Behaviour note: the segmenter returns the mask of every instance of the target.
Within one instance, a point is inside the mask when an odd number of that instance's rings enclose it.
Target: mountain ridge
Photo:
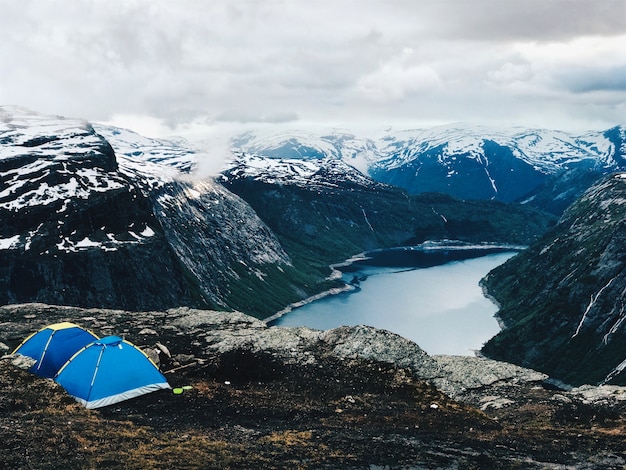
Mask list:
[[[450,125],[427,129],[407,130],[381,133],[374,138],[361,137],[344,130],[309,132],[300,131],[266,132],[257,136],[251,131],[232,140],[235,151],[276,159],[304,160],[325,159],[339,159],[353,166],[377,181],[400,187],[414,194],[425,192],[441,192],[463,199],[497,199],[505,202],[524,201],[532,205],[533,195],[551,183],[551,177],[565,171],[595,172],[597,177],[624,167],[625,141],[626,129],[621,125],[605,131],[591,131],[578,135],[561,131],[522,128],[496,129],[466,125]],[[589,186],[580,186],[570,194],[559,193],[567,204],[572,202]]]
[[[512,210],[498,202],[461,202],[444,195],[426,194],[417,198],[398,188],[373,180],[339,159],[285,160],[239,154],[217,179],[193,177],[206,154],[182,139],[150,139],[129,131],[56,116],[45,116],[21,109],[3,107],[0,131],[0,178],[7,183],[0,200],[0,219],[4,221],[0,235],[0,303],[37,302],[145,310],[183,305],[240,310],[264,318],[293,303],[343,285],[342,281],[331,277],[330,265],[366,250],[422,242],[430,238],[457,238],[461,240],[528,243],[549,227],[550,217],[520,206]],[[264,200],[266,210],[255,203]]]

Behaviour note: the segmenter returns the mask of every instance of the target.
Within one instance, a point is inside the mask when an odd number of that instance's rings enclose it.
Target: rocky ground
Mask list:
[[[192,386],[179,395],[165,390],[99,410],[85,410],[52,381],[40,379],[19,368],[13,356],[0,360],[0,468],[514,468],[623,468],[626,464],[626,390],[616,387],[587,387],[566,391],[550,389],[543,374],[503,363],[470,357],[430,357],[416,345],[396,335],[367,327],[340,328],[323,332],[302,328],[267,328],[264,323],[244,315],[183,309],[140,313],[34,305],[0,307],[0,351],[8,354],[25,336],[50,323],[68,320],[90,329],[99,335],[118,334],[158,356],[171,386]]]

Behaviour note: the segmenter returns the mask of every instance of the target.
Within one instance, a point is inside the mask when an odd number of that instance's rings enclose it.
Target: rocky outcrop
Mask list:
[[[495,388],[503,384],[520,386],[529,384],[534,385],[540,384],[549,377],[545,374],[508,363],[491,360],[481,357],[459,356],[433,356],[442,373],[433,382],[439,389],[458,399],[462,399],[473,391]]]
[[[29,304],[0,307],[0,341],[12,349],[24,336],[49,323],[70,320],[92,329],[96,334],[120,334],[161,360],[160,365],[177,394],[163,390],[95,411],[83,409],[53,383],[16,368],[9,359],[0,361],[0,466],[14,468],[34,466],[85,468],[127,468],[129,462],[148,469],[154,466],[201,468],[223,467],[226,463],[234,468],[362,468],[393,465],[420,468],[544,468],[552,466],[597,469],[623,467],[626,448],[622,435],[626,393],[622,387],[590,387],[569,392],[549,390],[541,386],[542,374],[482,358],[429,357],[416,345],[392,333],[361,326],[322,331],[308,329],[267,327],[263,322],[242,314],[178,308],[166,311],[136,312]],[[446,388],[448,396],[432,386]]]
[[[29,334],[50,323],[72,321],[101,335],[114,334],[127,337],[148,350],[158,342],[168,349],[178,366],[201,365],[225,356],[241,356],[261,364],[268,361],[282,367],[317,368],[329,361],[345,361],[356,360],[387,365],[408,371],[414,378],[428,381],[452,397],[461,399],[475,390],[485,391],[502,384],[528,386],[540,384],[548,376],[537,372],[510,364],[477,357],[430,356],[415,343],[394,333],[367,326],[341,327],[324,331],[300,327],[294,328],[268,327],[264,322],[238,312],[221,312],[183,308],[171,309],[167,311],[131,312],[118,310],[86,309],[38,304],[0,306],[0,340],[14,347]]]
[[[147,350],[151,350],[157,342],[169,350],[176,367],[199,367],[226,357],[247,361],[247,368],[260,368],[255,373],[262,376],[268,363],[274,366],[318,369],[329,361],[367,361],[405,370],[417,379],[428,381],[453,398],[475,402],[478,397],[509,396],[512,403],[516,401],[515,394],[505,392],[505,387],[515,387],[519,390],[541,384],[548,376],[544,374],[507,363],[476,357],[454,356],[429,356],[417,344],[393,333],[367,326],[341,327],[325,331],[315,330],[303,327],[292,328],[268,327],[265,322],[237,312],[221,312],[183,308],[171,309],[167,311],[131,312],[118,310],[86,309],[38,304],[0,306],[0,340],[14,347],[32,332],[50,323],[64,321],[73,321],[101,335],[115,334],[127,337]]]

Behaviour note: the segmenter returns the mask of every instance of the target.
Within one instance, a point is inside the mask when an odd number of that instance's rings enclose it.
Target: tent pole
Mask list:
[[[91,395],[91,391],[95,382],[96,377],[98,372],[102,356],[104,351],[106,347],[105,345],[102,345],[94,371],[90,385],[89,390],[87,397],[88,399]]]
[[[36,370],[38,371],[43,363],[44,358],[46,354],[48,347],[56,331],[52,330],[50,335],[47,341],[45,346],[44,346],[40,360],[38,361]]]

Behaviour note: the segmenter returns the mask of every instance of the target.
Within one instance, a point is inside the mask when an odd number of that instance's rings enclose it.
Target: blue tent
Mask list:
[[[96,335],[72,323],[64,322],[48,326],[31,335],[20,344],[13,353],[32,358],[37,362],[30,368],[30,372],[43,377],[52,378],[72,355],[88,344],[98,339]]]
[[[78,401],[90,409],[106,406],[161,389],[171,388],[165,378],[150,359],[139,349],[129,342],[117,336],[107,336],[84,347],[68,360],[60,370],[54,380]]]

